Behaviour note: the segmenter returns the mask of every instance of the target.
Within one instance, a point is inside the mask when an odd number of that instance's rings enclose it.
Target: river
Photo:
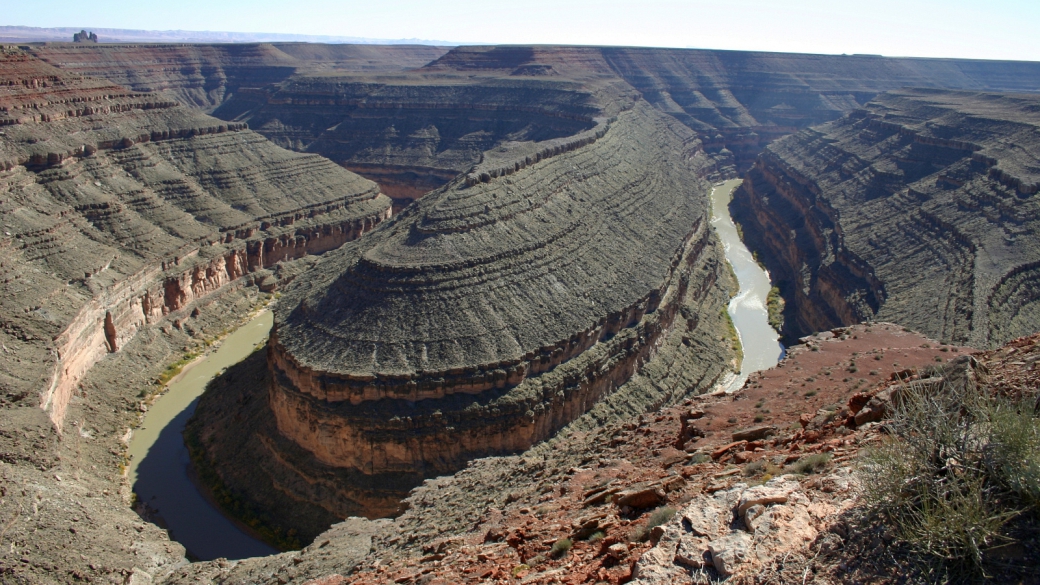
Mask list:
[[[208,382],[224,369],[239,362],[249,355],[257,345],[267,340],[273,321],[272,312],[264,311],[224,339],[218,349],[193,364],[169,385],[168,391],[152,404],[139,428],[134,431],[129,450],[131,458],[129,477],[134,493],[161,518],[161,524],[169,530],[171,538],[183,545],[192,557],[201,560],[210,560],[221,557],[235,559],[274,554],[278,551],[247,533],[226,517],[201,494],[189,477],[190,461],[182,434]]]
[[[278,551],[255,538],[226,517],[201,494],[190,478],[190,459],[181,434],[208,382],[224,369],[241,361],[268,338],[273,319],[271,311],[264,311],[227,337],[216,351],[193,364],[169,385],[168,391],[153,404],[131,440],[129,478],[134,491],[156,514],[175,540],[185,546],[193,558],[209,560],[221,557],[235,559],[274,554]],[[712,192],[712,224],[724,245],[726,257],[739,280],[739,293],[729,302],[728,310],[739,336],[744,356],[740,372],[725,383],[727,392],[739,389],[751,373],[776,365],[783,351],[776,331],[769,326],[766,304],[771,285],[768,275],[757,263],[740,238],[728,210],[728,203],[740,180],[731,180],[715,187]]]
[[[753,255],[740,238],[736,227],[730,215],[728,206],[733,193],[742,181],[734,179],[715,186],[712,192],[712,224],[724,245],[725,255],[738,279],[740,292],[729,302],[728,311],[737,331],[743,351],[743,358],[740,373],[725,383],[725,391],[732,392],[741,388],[751,373],[773,367],[783,355],[783,348],[779,341],[778,333],[768,324],[767,298],[772,285],[768,273],[756,262]]]

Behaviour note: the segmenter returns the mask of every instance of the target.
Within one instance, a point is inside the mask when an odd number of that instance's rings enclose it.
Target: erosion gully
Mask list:
[[[208,382],[223,370],[241,361],[267,339],[272,323],[272,313],[264,311],[227,337],[218,349],[191,365],[150,408],[141,426],[134,432],[129,451],[131,458],[129,477],[135,493],[161,525],[168,529],[172,538],[185,546],[192,558],[207,560],[219,558],[237,559],[274,554],[278,551],[259,540],[222,514],[199,490],[192,480],[189,455],[181,434]],[[744,355],[740,373],[725,382],[725,390],[732,392],[741,387],[750,373],[774,366],[783,352],[777,333],[769,326],[766,305],[771,284],[768,276],[741,240],[729,213],[728,202],[741,180],[733,180],[714,186],[712,193],[712,223],[724,245],[725,254],[738,279],[740,292],[729,302],[728,310],[737,331]]]
[[[129,479],[138,499],[146,505],[159,524],[169,530],[171,538],[186,547],[191,558],[206,560],[219,558],[236,559],[274,554],[278,551],[254,537],[224,515],[203,496],[192,481],[189,456],[182,434],[208,382],[223,370],[243,360],[260,344],[267,341],[274,317],[270,311],[264,311],[224,339],[219,348],[193,364],[169,385],[168,391],[152,405],[139,428],[135,430],[129,449],[130,457]]]

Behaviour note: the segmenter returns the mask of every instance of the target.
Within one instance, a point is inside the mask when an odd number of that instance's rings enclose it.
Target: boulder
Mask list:
[[[676,550],[674,561],[679,564],[696,569],[704,568],[712,564],[711,556],[708,550],[708,540],[701,537],[686,534],[682,536]]]
[[[734,531],[708,543],[708,549],[715,569],[722,577],[728,577],[736,571],[738,566],[749,560],[752,555],[753,538],[750,534],[740,531]]]
[[[735,432],[732,435],[733,441],[751,441],[760,440],[776,434],[777,432],[777,427],[770,425],[762,425]]]
[[[647,508],[657,506],[665,502],[666,498],[664,491],[660,487],[652,486],[644,487],[644,488],[625,490],[617,494],[615,502],[619,507],[629,507],[635,509]]]
[[[777,485],[766,484],[749,488],[741,494],[737,507],[737,513],[742,517],[750,507],[758,505],[767,505],[781,503],[786,503],[793,488],[789,488],[783,484]]]

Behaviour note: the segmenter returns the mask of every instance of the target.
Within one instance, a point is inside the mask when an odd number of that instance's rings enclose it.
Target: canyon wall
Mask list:
[[[363,234],[390,215],[390,202],[375,185],[317,156],[296,154],[276,147],[240,123],[227,123],[184,108],[160,94],[132,92],[109,82],[76,76],[55,68],[18,49],[0,51],[0,209],[4,229],[0,236],[1,342],[6,355],[0,375],[5,404],[26,404],[34,394],[60,430],[68,401],[85,372],[107,353],[118,351],[142,327],[188,307],[192,302],[246,275],[284,260],[327,251]]]
[[[787,301],[787,335],[794,337],[868,319],[895,321],[946,341],[964,342],[979,347],[996,345],[1040,329],[1036,289],[1040,248],[1035,234],[1040,226],[1040,163],[1040,97],[1018,94],[957,92],[920,89],[887,92],[842,119],[779,140],[763,152],[735,197],[733,207],[751,247],[758,251]]]
[[[452,473],[474,457],[523,451],[605,401],[615,402],[603,412],[607,418],[631,415],[712,387],[731,367],[728,343],[722,341],[724,308],[730,286],[722,254],[707,219],[709,185],[698,177],[709,163],[683,126],[641,102],[587,137],[557,145],[536,161],[484,180],[461,177],[359,240],[327,255],[283,292],[267,354],[269,395],[258,394],[259,379],[244,368],[231,371],[207,394],[189,427],[196,460],[219,475],[223,486],[276,526],[310,538],[335,521],[350,516],[378,517],[395,514],[404,495],[425,478]]]
[[[593,117],[601,114],[601,104],[592,91],[570,80],[533,80],[494,75],[473,76],[452,72],[432,74],[408,74],[374,77],[337,74],[299,75],[276,86],[240,93],[215,111],[216,117],[245,122],[280,146],[299,151],[320,154],[379,183],[382,190],[403,206],[424,193],[442,185],[481,162],[485,152],[501,147],[512,151],[518,144],[537,143],[573,135],[595,125]]]
[[[299,71],[318,71],[387,72],[420,67],[443,54],[447,49],[425,46],[331,45],[296,43],[190,44],[102,44],[88,46],[72,43],[27,44],[24,49],[50,64],[72,73],[103,79],[135,91],[164,93],[184,105],[210,112],[239,92],[240,88],[258,88],[283,81]]]
[[[656,349],[671,335],[688,290],[716,287],[717,271],[686,282],[676,275],[695,271],[714,244],[704,222],[706,179],[733,175],[772,140],[858,109],[880,92],[916,79],[926,84],[966,86],[1019,82],[1014,74],[1034,65],[1005,64],[1010,74],[966,73],[955,62],[930,70],[913,60],[571,47],[461,47],[413,72],[377,75],[299,73],[279,84],[233,95],[214,114],[231,122],[244,122],[286,148],[324,154],[344,166],[379,175],[389,190],[418,195],[410,180],[436,184],[424,170],[439,173],[444,184],[361,243],[338,250],[296,283],[282,303],[268,350],[270,395],[248,424],[263,447],[245,445],[232,438],[200,454],[235,492],[266,510],[292,500],[317,518],[390,515],[400,494],[427,476],[450,473],[475,456],[522,451],[609,397],[655,363]],[[878,307],[885,290],[866,263],[845,249],[819,296],[840,297],[840,279],[863,278],[861,305]],[[254,482],[245,470],[232,471],[231,456],[246,448],[268,478]],[[817,205],[830,223],[808,237],[840,237],[838,213]],[[221,425],[203,412],[197,424],[199,436],[218,437]],[[841,323],[862,307],[831,302],[832,319]],[[1012,282],[1005,297],[1022,296]]]
[[[520,141],[536,142],[571,135],[589,123],[587,111],[640,97],[692,129],[713,161],[712,178],[734,177],[746,170],[769,142],[810,126],[834,120],[866,103],[880,92],[907,86],[979,90],[1040,91],[1040,67],[1035,63],[770,53],[731,51],[554,46],[460,47],[333,45],[286,43],[211,45],[86,45],[53,43],[28,46],[37,56],[64,69],[106,79],[135,90],[167,92],[175,98],[230,122],[243,122],[284,148],[324,156],[378,183],[398,210],[481,161],[482,153]]]

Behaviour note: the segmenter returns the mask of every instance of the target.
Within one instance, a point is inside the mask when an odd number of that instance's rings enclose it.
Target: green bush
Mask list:
[[[571,549],[573,543],[571,539],[567,538],[560,538],[552,546],[549,555],[553,558],[558,558],[562,556]]]
[[[647,529],[651,529],[657,526],[663,525],[672,519],[676,512],[676,509],[668,506],[663,506],[656,509],[649,517],[647,525]]]
[[[819,471],[823,469],[832,457],[830,453],[818,453],[803,457],[787,466],[787,471],[803,475],[811,474]]]
[[[644,542],[649,539],[653,528],[666,523],[675,515],[677,509],[667,506],[661,506],[651,513],[645,526],[635,528],[629,534],[629,541],[634,542]]]
[[[942,384],[905,385],[897,392],[890,436],[880,447],[865,452],[860,469],[867,505],[903,542],[954,580],[984,577],[985,551],[1013,542],[1007,523],[1024,512],[1036,513],[1040,499],[1040,424],[1031,405],[990,396],[961,371],[944,371]]]

